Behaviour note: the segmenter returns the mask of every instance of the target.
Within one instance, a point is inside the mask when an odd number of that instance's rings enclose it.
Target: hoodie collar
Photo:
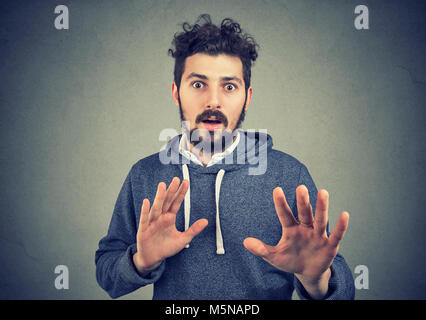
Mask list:
[[[237,135],[234,141],[230,146],[226,148],[224,152],[219,153],[215,153],[205,167],[209,167],[219,162],[233,152],[238,145],[240,141],[240,133],[237,129]],[[189,150],[187,136],[184,132],[180,141],[179,146],[179,153],[184,156],[188,159],[197,164],[204,167],[204,166],[197,156]]]

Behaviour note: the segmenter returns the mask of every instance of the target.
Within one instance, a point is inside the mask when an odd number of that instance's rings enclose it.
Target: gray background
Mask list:
[[[330,191],[330,228],[334,226],[341,211],[346,209],[351,215],[349,228],[340,248],[352,271],[360,264],[369,268],[369,289],[355,291],[358,299],[426,299],[425,217],[424,202],[425,182],[425,116],[426,74],[424,59],[426,55],[424,1],[216,1],[2,1],[0,5],[0,68],[1,144],[0,299],[105,299],[109,296],[96,284],[94,254],[100,239],[106,233],[118,192],[132,164],[144,157],[159,151],[165,142],[159,140],[159,132],[166,127],[180,131],[178,111],[171,98],[173,59],[167,56],[173,34],[180,30],[179,24],[185,21],[192,23],[202,13],[210,13],[216,24],[226,17],[233,17],[262,46],[252,71],[253,99],[243,128],[267,129],[274,139],[275,147],[294,156],[307,166],[318,187]],[[370,29],[358,31],[354,27],[354,7],[366,3],[370,12]],[[70,30],[54,29],[54,7],[59,4],[68,5],[70,15]],[[70,274],[70,290],[56,290],[54,268],[61,264],[68,266]],[[151,299],[152,287],[145,287],[122,299]]]

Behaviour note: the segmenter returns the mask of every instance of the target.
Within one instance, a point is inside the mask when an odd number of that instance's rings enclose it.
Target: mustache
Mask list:
[[[211,117],[215,117],[215,118],[223,123],[226,128],[228,126],[228,122],[227,118],[223,113],[218,110],[213,110],[207,109],[209,110],[205,110],[204,112],[197,116],[197,117],[195,121],[197,125],[198,124],[204,120],[209,118]]]

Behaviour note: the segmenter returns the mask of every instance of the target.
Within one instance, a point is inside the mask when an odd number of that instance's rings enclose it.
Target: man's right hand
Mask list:
[[[137,236],[137,251],[133,256],[133,261],[137,269],[141,274],[152,270],[158,267],[165,258],[175,255],[183,249],[197,235],[206,227],[208,223],[207,219],[200,219],[193,223],[191,227],[185,232],[177,231],[175,223],[177,213],[188,189],[190,183],[186,180],[183,180],[179,188],[180,181],[178,177],[174,177],[167,190],[164,182],[159,183],[153,205],[150,211],[150,203],[148,199],[143,200]]]

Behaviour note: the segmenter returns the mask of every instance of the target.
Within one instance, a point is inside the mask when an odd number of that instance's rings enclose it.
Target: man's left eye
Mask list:
[[[236,89],[236,87],[232,84],[226,84],[225,87],[227,91],[232,91]]]

